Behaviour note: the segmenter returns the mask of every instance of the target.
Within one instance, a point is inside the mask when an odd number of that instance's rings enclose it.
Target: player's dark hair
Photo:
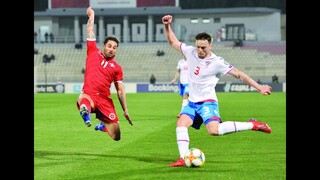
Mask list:
[[[197,34],[195,38],[197,40],[207,40],[210,44],[212,41],[212,37],[209,33],[205,32],[200,32],[202,33]]]
[[[104,44],[106,44],[109,40],[113,41],[117,43],[117,47],[119,47],[120,42],[117,37],[113,36],[109,36],[105,38],[107,39],[104,40]]]

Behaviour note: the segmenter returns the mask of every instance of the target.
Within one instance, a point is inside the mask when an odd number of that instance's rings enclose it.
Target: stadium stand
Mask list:
[[[260,79],[263,83],[271,82],[271,77],[277,73],[280,82],[286,82],[286,43],[272,42],[245,42],[243,46],[239,47],[233,47],[231,42],[220,42],[214,44],[213,52],[222,57],[227,61],[239,69],[244,71],[256,80]],[[176,63],[181,57],[180,53],[171,47],[166,43],[131,43],[127,44],[120,44],[116,58],[117,62],[123,66],[125,78],[125,82],[138,82],[149,83],[149,78],[153,73],[157,78],[157,82],[170,82],[176,71]],[[43,83],[47,78],[47,82],[56,82],[59,78],[64,82],[83,82],[82,68],[85,67],[86,49],[84,44],[83,49],[76,49],[73,44],[62,44],[35,44],[35,48],[38,50],[38,54],[34,54],[34,65],[37,72],[36,82]],[[55,60],[48,63],[43,63],[42,59],[44,54],[54,54]],[[226,76],[222,76],[221,81],[238,82],[232,77]],[[156,53],[160,49],[165,52],[165,56],[157,56]],[[102,47],[102,45],[97,46]]]

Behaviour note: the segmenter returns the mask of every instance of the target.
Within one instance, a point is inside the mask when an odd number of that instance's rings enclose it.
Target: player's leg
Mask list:
[[[116,141],[119,141],[121,138],[121,133],[119,123],[105,123],[107,130],[108,128],[108,133],[110,137]]]
[[[175,166],[185,166],[185,163],[183,159],[184,156],[189,149],[189,141],[188,127],[190,127],[191,126],[193,122],[191,118],[191,117],[195,117],[192,115],[191,116],[189,115],[194,113],[194,111],[191,107],[187,106],[186,107],[182,112],[180,117],[177,121],[176,130],[176,136],[179,154],[179,156],[180,156],[178,160],[168,165],[172,167]]]
[[[96,116],[96,117],[100,122],[100,124],[96,125],[95,130],[99,130],[103,132],[107,132],[110,137],[116,141],[119,141],[121,137],[119,124],[119,120],[114,108],[112,100],[107,100],[108,102],[101,103],[101,106],[95,110]],[[101,99],[100,99],[100,101],[105,101]]]
[[[271,133],[271,128],[266,124],[262,122],[260,122],[254,119],[251,119],[247,122],[228,121],[220,123],[219,123],[216,121],[208,121],[206,125],[207,130],[210,135],[218,136],[219,135],[223,135],[236,132],[247,130],[251,130],[260,131],[267,133]]]
[[[101,123],[95,126],[95,130],[97,130],[108,133],[108,134],[113,140],[118,141],[120,140],[121,136],[120,127],[118,123],[112,123],[99,120],[100,122]]]
[[[80,115],[84,121],[85,124],[89,127],[90,127],[92,123],[91,124],[91,119],[90,114],[92,109],[94,109],[94,104],[90,96],[86,94],[82,93],[78,96],[77,103],[77,108],[79,109]]]
[[[228,121],[224,122],[221,121],[219,113],[219,107],[217,102],[207,102],[203,104],[202,113],[202,115],[207,112],[209,112],[209,115],[203,116],[201,117],[205,117],[204,119],[204,123],[206,126],[208,133],[211,135],[217,136],[236,132],[241,131],[248,130],[263,131],[261,132],[271,133],[271,128],[266,124],[258,121],[254,119],[251,119],[247,122]]]

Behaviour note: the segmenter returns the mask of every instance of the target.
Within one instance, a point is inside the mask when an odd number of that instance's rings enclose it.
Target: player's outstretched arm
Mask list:
[[[180,43],[181,43],[176,37],[171,27],[172,17],[171,15],[166,15],[162,17],[162,22],[164,25],[165,32],[166,38],[169,44],[180,52]]]
[[[257,89],[259,93],[263,94],[264,95],[270,95],[271,93],[272,87],[268,85],[261,85],[259,84],[254,80],[246,74],[243,72],[235,68],[236,69],[231,70],[230,73],[232,75],[236,78],[249,85]]]
[[[95,39],[94,28],[94,10],[90,7],[88,7],[87,10],[88,19],[87,24],[87,38],[90,39]]]
[[[116,83],[115,81],[115,86],[117,93],[118,98],[124,113],[125,118],[126,118],[129,123],[129,124],[133,126],[133,123],[129,115],[127,106],[126,97],[126,92],[125,94],[123,83],[119,81],[117,81]]]

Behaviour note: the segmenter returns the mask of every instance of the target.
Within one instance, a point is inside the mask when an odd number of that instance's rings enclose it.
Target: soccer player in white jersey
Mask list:
[[[165,33],[167,40],[170,45],[181,53],[186,56],[189,68],[188,78],[189,88],[189,103],[181,112],[176,124],[176,136],[178,148],[180,156],[178,160],[168,165],[171,166],[185,166],[185,163],[183,159],[184,154],[188,151],[190,138],[189,140],[188,128],[191,126],[196,129],[200,129],[200,125],[204,124],[209,134],[215,136],[219,136],[240,131],[249,130],[261,131],[267,133],[271,133],[271,128],[266,124],[257,120],[252,118],[247,122],[228,121],[222,122],[220,117],[218,101],[215,90],[215,86],[219,79],[220,75],[230,75],[255,88],[261,95],[271,95],[271,87],[267,85],[261,85],[259,84],[245,73],[237,69],[222,58],[214,54],[211,50],[213,46],[212,36],[205,32],[197,34],[195,38],[195,46],[190,46],[183,43],[178,40],[171,28],[172,16],[170,15],[166,15],[162,17],[162,22],[164,25]]]
[[[178,89],[179,87],[179,94],[182,98],[181,113],[182,109],[188,104],[189,84],[188,86],[188,64],[186,59],[184,55],[183,54],[183,58],[179,60],[176,67],[177,71],[175,74],[174,78],[171,81],[171,83],[175,83],[177,78],[179,78]],[[179,118],[180,116],[180,112],[177,116]]]

